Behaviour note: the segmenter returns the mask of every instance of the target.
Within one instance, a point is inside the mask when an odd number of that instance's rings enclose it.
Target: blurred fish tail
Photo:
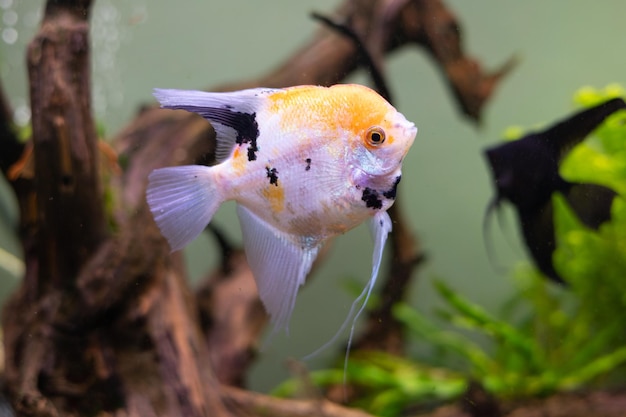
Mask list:
[[[613,201],[617,194],[614,190],[604,186],[595,184],[573,183],[565,194],[565,196],[569,204],[583,224],[593,229],[597,230],[602,223],[611,220],[611,208]]]

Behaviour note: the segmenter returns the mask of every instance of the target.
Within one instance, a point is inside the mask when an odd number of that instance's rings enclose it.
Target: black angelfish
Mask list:
[[[492,172],[496,194],[493,200],[488,206],[485,221],[492,210],[498,209],[501,201],[506,200],[513,204],[517,212],[525,243],[538,269],[551,279],[560,283],[564,282],[554,268],[552,258],[555,248],[555,237],[552,202],[551,197],[554,192],[561,192],[584,225],[596,229],[604,222],[610,219],[610,209],[616,192],[601,185],[568,182],[559,175],[559,166],[563,158],[574,146],[578,144],[609,116],[617,110],[626,108],[625,102],[620,98],[616,98],[591,108],[581,111],[543,131],[532,133],[516,141],[509,142],[486,149],[485,153]]]

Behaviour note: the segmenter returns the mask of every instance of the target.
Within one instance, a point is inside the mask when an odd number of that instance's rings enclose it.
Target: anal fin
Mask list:
[[[241,225],[246,256],[255,277],[260,297],[274,325],[275,330],[287,329],[288,325],[295,303],[296,296],[299,288],[303,283],[317,255],[321,242],[306,242],[305,237],[293,236],[275,229],[245,207],[238,205],[237,210]]]

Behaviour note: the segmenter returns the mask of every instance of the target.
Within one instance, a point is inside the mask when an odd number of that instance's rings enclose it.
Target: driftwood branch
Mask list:
[[[146,156],[131,159],[123,176],[114,180],[108,187],[117,204],[110,221],[116,223],[112,231],[107,231],[98,158],[98,142],[91,113],[88,26],[90,1],[48,1],[39,31],[28,50],[33,132],[34,173],[22,173],[16,183],[22,218],[22,238],[26,260],[26,276],[22,288],[5,306],[3,320],[6,362],[5,385],[14,407],[20,415],[49,416],[112,412],[123,408],[126,415],[227,415],[211,371],[208,352],[197,323],[197,310],[186,284],[180,255],[167,257],[167,248],[153,222],[142,198],[146,175],[155,163],[165,164],[171,161]],[[153,156],[162,153],[163,149],[154,150]]]
[[[359,410],[346,408],[327,400],[322,399],[316,400],[300,400],[278,399],[260,394],[231,387],[223,386],[222,390],[225,401],[238,415],[250,415],[262,417],[317,417],[321,416],[328,417],[374,417],[369,414]]]
[[[482,67],[478,61],[466,55],[463,49],[460,24],[451,11],[446,7],[442,1],[422,0],[408,2],[405,12],[401,15],[402,23],[408,34],[418,35],[410,39],[419,42],[430,54],[443,73],[461,111],[471,119],[479,123],[482,109],[493,93],[499,82],[516,64],[516,60],[512,57],[498,70],[489,74],[483,72]]]
[[[46,7],[44,22],[36,38],[30,43],[27,60],[29,74],[35,168],[39,237],[38,254],[39,272],[36,284],[41,294],[47,293],[47,285],[59,289],[72,284],[77,273],[105,237],[105,224],[102,194],[98,168],[97,137],[90,107],[91,82],[89,64],[88,16],[91,2],[87,1],[50,2]]]

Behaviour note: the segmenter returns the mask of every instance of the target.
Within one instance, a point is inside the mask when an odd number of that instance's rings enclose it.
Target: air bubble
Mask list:
[[[13,4],[13,0],[0,0],[0,8],[5,9],[5,10],[10,8],[12,5]]]
[[[3,41],[7,44],[13,44],[17,41],[18,37],[18,31],[13,28],[5,28],[2,32],[2,37]]]
[[[5,25],[9,26],[13,26],[17,23],[18,19],[18,14],[14,11],[12,10],[8,10],[4,12],[3,17],[3,21]]]

